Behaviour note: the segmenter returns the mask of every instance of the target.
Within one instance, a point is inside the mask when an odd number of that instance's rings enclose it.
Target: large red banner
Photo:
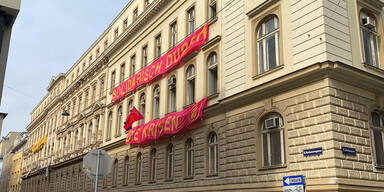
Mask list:
[[[198,102],[194,104],[183,111],[171,113],[165,116],[163,119],[153,120],[143,125],[138,126],[131,129],[128,131],[126,139],[126,144],[141,144],[156,140],[161,138],[167,135],[173,135],[178,133],[189,128],[191,124],[201,119],[203,114],[203,110],[207,103],[207,97]]]
[[[123,97],[128,93],[135,90],[139,86],[150,82],[161,75],[166,73],[172,69],[172,68],[181,63],[182,59],[190,53],[194,51],[199,49],[204,43],[208,41],[208,24],[205,24],[204,26],[197,30],[175,47],[169,51],[164,55],[146,67],[142,69],[137,73],[124,82],[113,89],[112,94],[112,103],[119,99]]]

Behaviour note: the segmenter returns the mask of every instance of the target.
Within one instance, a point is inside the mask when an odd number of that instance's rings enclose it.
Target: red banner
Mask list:
[[[199,49],[204,43],[208,41],[208,23],[190,35],[183,41],[151,64],[144,68],[124,82],[113,89],[112,94],[112,103],[119,99],[123,97],[128,93],[135,90],[139,86],[150,82],[161,75],[166,73],[172,69],[172,68],[181,63],[182,59],[190,53],[194,51]]]
[[[164,136],[169,135],[173,135],[187,129],[193,123],[201,119],[203,113],[203,109],[205,108],[207,101],[207,97],[198,102],[194,104],[183,111],[171,113],[161,119],[151,121],[143,125],[138,126],[131,129],[128,131],[126,139],[126,144],[141,144],[149,142],[155,140],[159,139]]]
[[[133,106],[133,107],[130,112],[126,119],[124,127],[125,130],[128,130],[129,126],[130,128],[132,124],[136,121],[143,119],[143,117],[137,109]]]

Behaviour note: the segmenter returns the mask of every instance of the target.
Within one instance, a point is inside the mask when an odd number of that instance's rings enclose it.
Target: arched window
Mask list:
[[[79,189],[80,191],[81,187],[81,170],[79,167],[77,177],[77,189]]]
[[[186,142],[185,144],[186,154],[186,176],[188,177],[192,177],[194,173],[194,146],[193,141],[190,137]]]
[[[282,118],[280,114],[275,113],[271,113],[265,117],[262,123],[261,130],[262,151],[262,155],[263,159],[262,161],[264,167],[279,166],[285,164],[284,136],[284,123]]]
[[[154,89],[153,96],[153,119],[158,119],[159,117],[159,112],[160,96],[160,89],[159,85],[156,85]]]
[[[218,142],[217,135],[215,132],[211,132],[208,137],[208,165],[209,175],[213,175],[218,173]]]
[[[143,118],[144,119],[140,120],[140,124],[144,124],[145,114],[145,101],[146,103],[145,93],[142,93],[141,97],[140,98],[140,112],[143,117]]]
[[[116,187],[117,186],[117,182],[118,166],[118,161],[119,160],[115,159],[113,167],[112,178],[112,186]]]
[[[93,132],[92,134],[93,127],[93,123],[92,122],[89,124],[88,133],[88,145],[91,145],[92,143],[92,136]]]
[[[139,152],[137,156],[136,167],[136,183],[141,183],[142,175],[142,154]]]
[[[371,132],[373,140],[374,162],[376,166],[380,167],[384,167],[384,120],[384,116],[377,112],[372,112],[371,115]]]
[[[173,144],[172,143],[168,145],[167,150],[167,170],[166,168],[167,172],[167,179],[171,179],[173,178],[173,174],[174,158]]]
[[[217,67],[218,63],[217,58],[217,54],[214,52],[212,52],[208,57],[207,64],[208,62],[208,95],[212,95],[216,93],[217,93],[217,72]]]
[[[279,19],[275,15],[271,15],[264,19],[262,23],[260,23],[257,29],[257,47],[258,51],[257,53],[258,57],[259,73],[260,74],[273,69],[280,65],[280,57],[279,28]]]
[[[108,140],[111,136],[112,128],[112,122],[113,124],[112,119],[112,112],[113,111],[109,112],[108,119],[108,127],[107,134],[107,138]]]
[[[190,65],[187,70],[186,76],[187,90],[187,95],[186,93],[187,98],[186,99],[187,105],[193,104],[195,101],[195,69],[193,65]]]
[[[376,25],[377,23],[376,18],[367,12],[361,11],[360,14],[360,27],[362,47],[363,51],[363,55],[364,63],[374,66],[378,67],[379,65],[379,57],[378,42],[378,38]]]
[[[117,124],[116,128],[115,133],[116,136],[120,136],[121,130],[122,130],[123,116],[122,108],[121,105],[118,109],[118,113]]]
[[[168,80],[168,112],[172,112],[176,111],[176,78],[173,74]]]
[[[127,185],[129,180],[129,158],[130,157],[126,156],[124,162],[124,178],[123,176],[124,182],[123,181],[124,185]]]
[[[156,169],[157,165],[155,164],[157,164],[156,159],[156,150],[154,147],[152,150],[151,148],[150,159],[150,181],[155,181],[156,179]]]

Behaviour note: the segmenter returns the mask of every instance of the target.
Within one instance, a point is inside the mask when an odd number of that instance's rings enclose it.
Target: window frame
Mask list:
[[[382,164],[378,163],[378,157],[377,152],[378,154],[377,144],[378,146],[377,141],[376,141],[374,132],[377,131],[380,133],[381,133],[381,144],[383,145],[381,149],[382,150],[384,151],[384,115],[378,111],[375,110],[370,113],[370,117],[369,121],[370,125],[370,135],[372,139],[371,140],[373,152],[372,157],[372,161],[375,167],[375,168],[384,169],[384,157],[382,157]],[[379,120],[379,124],[378,126],[374,125],[373,119],[373,115],[371,114],[375,114],[378,116]]]
[[[177,78],[175,74],[172,74],[167,80],[167,92],[168,90],[167,99],[167,107],[168,113],[175,112],[177,107]],[[172,78],[175,78],[176,80],[176,82],[174,86],[172,86],[168,85],[168,80]],[[172,104],[172,98],[174,95],[174,101]]]
[[[194,103],[195,103],[196,97],[196,69],[194,64],[189,64],[186,69],[185,74],[185,80],[186,84],[185,88],[186,88],[185,100],[186,106],[188,106]],[[192,70],[193,67],[193,73],[192,75],[188,75],[190,69]],[[191,90],[194,93],[190,93]],[[193,86],[191,85],[193,82]],[[190,98],[191,97],[193,98]]]
[[[165,162],[166,167],[166,171],[165,176],[166,174],[166,180],[173,180],[174,174],[174,147],[172,143],[169,143],[166,148],[166,164]]]
[[[150,152],[150,158],[149,165],[150,163],[149,168],[150,168],[149,173],[149,180],[150,182],[154,182],[156,181],[156,177],[157,169],[156,171],[157,165],[157,152],[156,148],[152,148]]]
[[[207,149],[208,147],[207,154],[208,152],[207,159],[208,159],[207,162],[208,163],[207,168],[208,176],[217,176],[219,172],[219,141],[217,133],[218,132],[212,131],[208,134],[207,141]],[[212,150],[214,150],[213,154],[216,155],[212,157]],[[212,138],[215,137],[216,139],[212,141]],[[214,166],[211,165],[214,164]]]
[[[366,65],[378,68],[381,68],[382,64],[382,48],[380,47],[382,38],[380,38],[382,34],[381,23],[381,17],[375,13],[378,13],[364,6],[359,5],[358,16],[357,14],[358,22],[358,27],[360,42],[360,47],[362,63]],[[364,31],[368,32],[370,39],[370,51],[371,49],[370,55],[372,62],[373,63],[368,63],[367,60],[365,51],[365,47],[363,35],[364,35],[363,31]],[[361,15],[364,14],[369,17],[373,18],[376,24],[375,30],[370,29],[362,25],[361,20],[362,20]],[[372,51],[373,49],[377,50],[376,54]],[[371,41],[376,41],[375,43]]]
[[[186,29],[187,35],[193,34],[192,33],[195,31],[196,27],[196,14],[195,5],[192,5],[191,7],[187,9],[187,14],[185,15],[187,15],[186,19],[187,23],[187,31]],[[192,24],[193,26],[191,29]],[[193,14],[191,14],[192,12]],[[192,17],[190,16],[192,15]]]
[[[142,167],[143,163],[143,156],[141,152],[138,152],[136,159],[136,184],[140,184],[142,180],[142,171],[143,165]]]
[[[113,165],[112,176],[112,187],[117,187],[118,170],[118,161],[117,157],[114,161]]]
[[[130,77],[134,76],[136,72],[136,56],[134,53],[130,58]]]
[[[162,43],[161,38],[161,32],[155,36],[155,53],[154,51],[155,60],[156,60],[161,57],[161,41]]]
[[[192,138],[188,138],[185,143],[185,177],[188,178],[193,178],[194,174],[194,168],[195,168],[194,164],[195,162],[194,157],[195,153],[194,148],[194,142]]]
[[[217,52],[216,51],[212,51],[208,54],[207,61],[207,95],[210,96],[214,95],[218,93],[219,83],[218,65],[219,65]],[[216,78],[214,81],[216,82],[211,82],[211,78],[210,77],[213,70],[215,70],[215,74]],[[216,60],[215,60],[216,62],[211,65],[211,58],[214,57],[215,55]],[[215,89],[212,93],[211,91],[211,88],[210,84],[214,84],[215,85]]]
[[[124,165],[123,169],[124,167],[123,174],[123,185],[128,185],[129,183],[129,156],[127,156],[129,155],[125,156],[124,161]]]
[[[119,106],[117,112],[117,124],[115,132],[115,137],[117,137],[121,135],[121,130],[123,126],[123,106]]]
[[[170,39],[169,37],[170,46],[168,47],[173,48],[177,45],[178,39],[178,31],[177,20],[176,20],[171,23],[169,29],[170,27]]]
[[[108,115],[108,126],[106,132],[107,130],[106,139],[107,140],[109,140],[111,138],[112,130],[113,118],[113,114],[111,110]]]
[[[155,84],[153,91],[152,112],[152,119],[156,119],[160,118],[160,86],[159,84]]]

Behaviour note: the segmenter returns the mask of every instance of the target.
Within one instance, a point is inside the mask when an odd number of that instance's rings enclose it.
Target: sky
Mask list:
[[[21,4],[21,8],[13,27],[11,38],[7,65],[2,99],[0,107],[0,112],[8,113],[8,115],[4,120],[1,136],[5,136],[11,131],[24,131],[30,121],[30,113],[34,108],[47,93],[47,88],[52,77],[61,73],[65,73],[81,56],[102,33],[130,0],[22,0]]]

